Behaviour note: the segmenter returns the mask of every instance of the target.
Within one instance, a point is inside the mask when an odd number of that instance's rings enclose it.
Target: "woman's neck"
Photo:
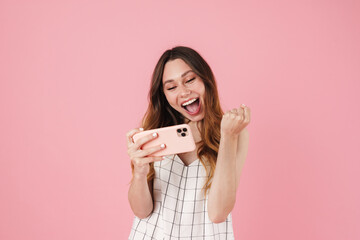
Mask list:
[[[190,121],[186,122],[188,123],[184,122],[189,125],[195,142],[197,144],[201,142],[201,135],[200,131],[201,127],[201,121],[195,122]]]

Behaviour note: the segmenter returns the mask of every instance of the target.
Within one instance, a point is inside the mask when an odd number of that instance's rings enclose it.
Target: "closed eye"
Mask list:
[[[185,82],[187,83],[191,82],[196,79],[195,78],[195,77],[187,81]]]
[[[176,88],[176,86],[169,88],[166,89],[168,90],[172,90]]]

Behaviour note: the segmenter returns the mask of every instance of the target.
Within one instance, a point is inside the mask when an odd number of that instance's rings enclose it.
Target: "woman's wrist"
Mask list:
[[[134,172],[133,175],[133,180],[140,181],[146,180],[147,182],[147,174],[138,173]]]
[[[221,139],[232,140],[236,141],[238,139],[239,135],[238,133],[234,133],[230,132],[221,131]]]

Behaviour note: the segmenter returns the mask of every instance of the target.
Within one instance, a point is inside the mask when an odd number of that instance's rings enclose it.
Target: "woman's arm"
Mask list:
[[[156,161],[160,161],[164,158],[160,157],[148,157],[153,153],[163,149],[166,145],[161,145],[150,148],[145,150],[141,150],[141,146],[150,141],[158,137],[158,134],[148,135],[141,138],[135,143],[132,141],[132,136],[141,130],[135,129],[127,133],[128,143],[128,154],[131,160],[131,163],[133,167],[133,176],[130,187],[128,193],[128,198],[131,208],[135,215],[139,218],[145,218],[149,216],[153,210],[152,187],[152,183],[148,184],[147,177],[148,172],[149,174],[150,167],[149,163]]]
[[[137,176],[133,176],[133,177],[128,193],[128,198],[131,208],[135,215],[136,216],[141,219],[148,217],[151,213],[153,209],[152,189],[151,185],[148,184],[146,176],[145,177]]]
[[[249,135],[246,126],[250,120],[250,110],[246,107],[242,112],[241,110],[228,112],[224,115],[221,125],[221,136],[219,149],[215,172],[213,178],[208,200],[208,209],[209,217],[212,222],[217,223],[225,221],[227,217],[234,207],[236,199],[236,191],[238,186],[243,165],[247,155],[249,140]]]

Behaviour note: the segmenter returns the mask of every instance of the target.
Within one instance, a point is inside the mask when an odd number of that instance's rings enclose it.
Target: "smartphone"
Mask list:
[[[149,130],[143,131],[136,134],[133,137],[134,142],[136,143],[138,139],[142,137],[156,132],[158,135],[158,137],[142,145],[141,149],[145,149],[156,146],[161,144],[165,144],[167,146],[163,149],[148,156],[160,156],[171,155],[180,153],[189,152],[195,150],[195,144],[193,136],[189,125],[185,124],[181,124],[177,125],[166,127]]]

